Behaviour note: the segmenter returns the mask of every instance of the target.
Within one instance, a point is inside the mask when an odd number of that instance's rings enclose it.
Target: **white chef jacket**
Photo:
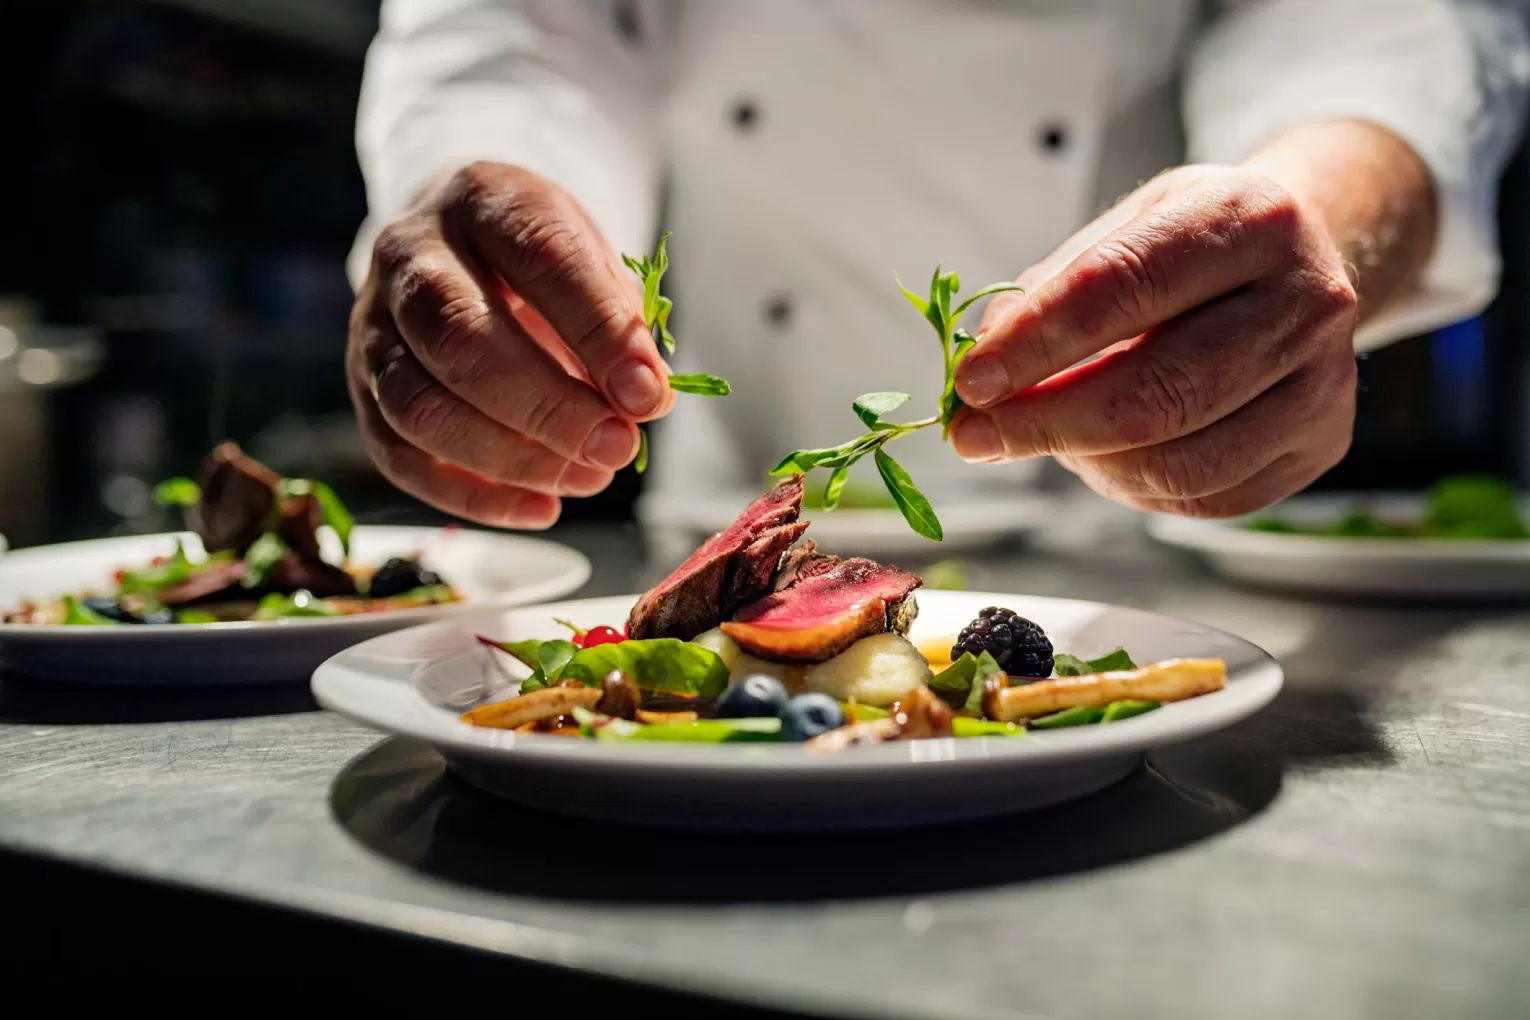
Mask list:
[[[787,450],[838,444],[864,431],[849,409],[857,393],[884,390],[912,391],[917,416],[932,411],[942,378],[935,335],[897,293],[893,273],[921,290],[937,260],[960,273],[966,290],[1015,276],[1141,180],[1178,161],[1238,162],[1282,128],[1311,118],[1356,117],[1383,124],[1409,142],[1435,174],[1442,206],[1441,234],[1422,286],[1367,323],[1356,343],[1361,349],[1473,316],[1495,295],[1499,271],[1494,213],[1497,179],[1517,134],[1530,60],[1519,4],[1484,0],[950,0],[633,0],[384,0],[380,30],[368,56],[356,135],[371,209],[350,262],[353,283],[364,277],[372,239],[437,174],[478,158],[521,164],[569,188],[622,252],[648,252],[661,225],[669,231],[679,370],[714,372],[733,381],[730,398],[681,397],[656,439],[653,485],[666,494],[754,483]],[[967,467],[928,430],[892,448],[931,496],[1025,475],[1029,466]]]

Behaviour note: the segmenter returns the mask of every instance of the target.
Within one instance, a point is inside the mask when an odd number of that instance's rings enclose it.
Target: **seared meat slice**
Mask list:
[[[267,571],[261,590],[288,593],[304,590],[319,598],[354,595],[358,593],[355,580],[347,571],[318,559],[308,559],[289,552]]]
[[[783,557],[775,579],[774,590],[781,591],[802,580],[828,571],[841,562],[841,557],[820,553],[814,540],[806,539],[796,548],[791,550]]]
[[[827,661],[860,639],[888,631],[907,632],[917,610],[911,594],[922,582],[918,576],[894,566],[885,566],[863,557],[837,561],[830,569],[799,578],[788,587],[741,609],[731,620],[721,624],[722,630],[751,655],[776,662],[811,663]]]
[[[160,590],[155,596],[164,606],[175,608],[248,596],[241,584],[246,571],[245,562],[237,560],[199,570],[184,580]]]
[[[276,533],[289,548],[303,560],[322,561],[317,532],[323,524],[323,515],[316,498],[310,494],[283,499],[280,504]]]
[[[201,501],[188,509],[187,518],[191,527],[201,538],[207,553],[230,550],[241,556],[266,529],[276,501],[276,487],[281,478],[268,468],[244,454],[235,443],[225,442],[216,447],[205,461],[198,481],[201,489]]]
[[[801,475],[788,479],[755,500],[727,529],[707,541],[668,577],[641,598],[630,614],[627,628],[630,639],[672,637],[687,640],[716,626],[728,611],[768,593],[782,553],[802,531],[796,526],[802,505],[803,487]]]

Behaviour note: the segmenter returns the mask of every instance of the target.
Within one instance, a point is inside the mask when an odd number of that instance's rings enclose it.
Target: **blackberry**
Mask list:
[[[977,656],[986,650],[1007,674],[1013,677],[1046,678],[1054,669],[1053,647],[1041,627],[1010,610],[997,607],[987,607],[960,633],[952,650],[953,661],[965,652]]]
[[[417,559],[394,557],[385,562],[372,576],[367,593],[370,598],[378,599],[395,596],[408,591],[441,583],[440,577],[432,571],[422,568]]]

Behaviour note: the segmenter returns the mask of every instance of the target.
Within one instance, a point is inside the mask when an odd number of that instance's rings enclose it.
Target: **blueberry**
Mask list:
[[[783,684],[775,678],[765,674],[750,674],[728,688],[718,700],[715,707],[715,717],[720,718],[774,718],[787,706],[788,694]]]
[[[820,693],[807,693],[792,698],[781,711],[781,739],[785,742],[803,742],[844,725],[844,715],[837,702],[830,696]]]
[[[106,596],[85,597],[82,601],[82,606],[104,617],[121,623],[136,624],[142,622],[139,618],[128,612],[117,598]]]

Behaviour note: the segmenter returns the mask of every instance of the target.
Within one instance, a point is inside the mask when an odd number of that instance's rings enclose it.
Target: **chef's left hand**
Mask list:
[[[953,424],[955,451],[970,461],[990,461],[1052,455],[1097,492],[1135,508],[1200,517],[1226,517],[1254,511],[1304,487],[1340,460],[1350,445],[1355,411],[1356,367],[1352,344],[1358,300],[1341,255],[1319,214],[1266,175],[1231,166],[1186,166],[1152,180],[1018,280],[1027,293],[999,295],[987,311],[977,345],[959,366],[957,392],[969,406]]]

